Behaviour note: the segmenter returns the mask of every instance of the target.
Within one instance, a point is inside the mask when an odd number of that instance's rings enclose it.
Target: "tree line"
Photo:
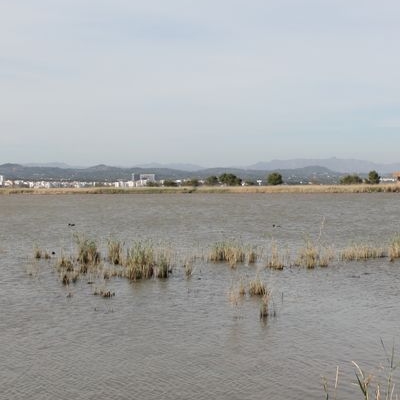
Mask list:
[[[227,186],[239,186],[243,184],[248,185],[256,185],[256,182],[252,181],[244,181],[233,173],[224,173],[219,176],[212,175],[205,179],[204,184],[208,186],[226,185]],[[357,174],[352,174],[346,175],[340,179],[340,184],[346,185],[366,183],[369,184],[379,184],[381,178],[377,172],[374,170],[369,172],[368,178],[364,180]],[[273,172],[266,176],[266,181],[268,185],[280,185],[284,183],[281,173]],[[199,179],[192,179],[183,183],[186,185],[195,187],[200,185]],[[172,180],[164,180],[164,186],[177,186],[178,184]]]
[[[354,184],[360,184],[364,182],[362,178],[358,175],[357,174],[353,174],[351,175],[347,175],[341,178],[340,181],[341,184],[349,184],[347,185]],[[379,184],[381,178],[377,172],[377,171],[373,170],[369,172],[368,177],[365,181],[365,183],[370,184]]]
[[[204,182],[205,185],[210,186],[224,185],[229,186],[239,186],[243,184],[251,186],[252,185],[256,185],[256,182],[252,181],[244,181],[240,178],[234,174],[230,173],[224,173],[217,177],[214,175],[207,177]],[[266,177],[268,185],[278,185],[283,184],[283,179],[280,173],[275,172],[270,174]],[[192,179],[183,183],[189,186],[193,186],[195,187],[200,185],[199,179]],[[177,186],[176,181],[170,180],[165,180],[163,184],[165,186]]]

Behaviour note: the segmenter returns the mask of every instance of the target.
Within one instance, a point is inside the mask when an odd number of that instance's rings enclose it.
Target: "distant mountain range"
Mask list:
[[[0,174],[4,175],[5,179],[38,180],[98,181],[111,182],[118,180],[130,180],[134,173],[137,180],[140,174],[154,173],[157,179],[181,179],[192,178],[203,179],[213,175],[219,176],[223,173],[232,173],[244,180],[265,180],[269,173],[275,171],[280,172],[287,183],[313,182],[318,183],[337,183],[343,174],[355,173],[365,177],[370,170],[375,170],[382,175],[390,175],[395,171],[400,170],[400,164],[379,164],[361,160],[331,158],[327,159],[309,159],[275,160],[267,162],[261,162],[245,167],[204,168],[191,164],[147,164],[130,168],[110,166],[103,164],[90,167],[72,167],[62,163],[32,164],[21,165],[8,163],[0,165]]]
[[[249,169],[267,170],[284,169],[293,169],[302,168],[315,165],[321,166],[340,173],[367,173],[372,170],[376,170],[380,174],[387,174],[400,170],[400,163],[382,164],[384,163],[376,163],[364,160],[350,159],[341,159],[333,157],[326,159],[302,159],[280,160],[274,160],[267,162],[259,162],[247,167]]]
[[[365,174],[372,170],[376,170],[379,174],[385,174],[392,173],[400,170],[400,163],[375,163],[367,160],[349,159],[344,159],[333,157],[322,159],[305,159],[273,160],[266,162],[260,162],[247,166],[232,166],[221,168],[220,169],[260,170],[265,171],[284,169],[295,169],[316,166],[323,167],[339,173],[358,173]],[[159,163],[149,163],[145,164],[139,164],[132,167],[117,167],[123,169],[131,169],[138,168],[147,170],[152,169],[168,169],[181,171],[194,172],[209,169],[198,165],[185,163],[169,163],[165,164]],[[89,167],[77,166],[72,166],[64,163],[56,162],[50,163],[34,163],[22,164],[22,166],[29,167],[49,167],[67,169],[86,169]],[[98,166],[90,168],[97,168]]]

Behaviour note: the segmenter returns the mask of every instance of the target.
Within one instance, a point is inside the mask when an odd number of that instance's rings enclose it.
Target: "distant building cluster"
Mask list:
[[[113,183],[116,188],[125,188],[142,187],[146,186],[150,183],[154,184],[155,182],[156,184],[155,174],[140,174],[138,180],[135,180],[135,174],[132,174],[132,179],[129,181],[118,180],[118,181]]]
[[[134,180],[136,175],[132,174],[132,179],[128,181],[120,180],[113,182],[97,182],[75,181],[51,181],[41,180],[37,181],[29,180],[19,180],[21,179],[13,180],[5,179],[3,175],[0,175],[0,187],[9,188],[13,187],[37,189],[44,188],[42,189],[59,188],[78,188],[101,187],[131,188],[136,187],[143,187],[152,184],[156,184],[155,174],[141,174],[138,180]],[[159,183],[162,184],[163,180]]]

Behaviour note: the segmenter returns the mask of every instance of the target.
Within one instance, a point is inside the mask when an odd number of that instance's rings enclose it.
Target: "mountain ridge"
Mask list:
[[[202,171],[214,168],[227,169],[254,170],[262,170],[269,171],[279,169],[292,169],[303,168],[313,166],[318,166],[327,168],[338,173],[367,173],[372,170],[376,170],[378,173],[383,174],[391,173],[400,170],[400,162],[394,163],[380,163],[364,160],[349,158],[343,158],[332,157],[328,158],[306,158],[284,159],[275,159],[268,161],[260,161],[251,165],[214,167],[206,167],[189,163],[162,163],[154,162],[142,164],[135,164],[132,166],[119,166],[109,165],[102,163],[91,166],[74,166],[60,162],[38,163],[23,163],[25,164],[7,163],[11,165],[20,165],[26,167],[40,168],[45,167],[65,169],[94,169],[102,167],[105,169],[111,168],[130,169],[141,169],[145,170],[154,169],[164,169],[191,172],[195,172]]]

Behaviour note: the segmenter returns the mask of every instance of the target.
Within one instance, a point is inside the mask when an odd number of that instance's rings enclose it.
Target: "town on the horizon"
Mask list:
[[[251,181],[242,179],[233,174],[225,173],[218,177],[213,175],[205,179],[193,179],[193,178],[169,180],[165,179],[156,180],[156,174],[140,174],[138,179],[135,179],[135,174],[132,174],[130,181],[121,179],[114,181],[88,181],[66,180],[39,180],[7,179],[2,175],[0,175],[0,188],[18,188],[41,189],[64,188],[73,188],[112,187],[122,189],[128,189],[146,187],[166,187],[214,185],[227,186],[246,186],[259,185],[257,186],[283,184],[287,183],[283,179],[281,174],[276,172],[268,175],[265,180],[259,179]],[[375,176],[375,183],[400,183],[400,172],[394,172],[391,177],[381,177],[375,171],[371,171]],[[372,183],[367,179],[362,179],[356,174],[351,175],[349,174],[340,179],[339,184],[356,183]],[[323,184],[323,183],[310,180],[300,181],[294,183],[298,185]]]

